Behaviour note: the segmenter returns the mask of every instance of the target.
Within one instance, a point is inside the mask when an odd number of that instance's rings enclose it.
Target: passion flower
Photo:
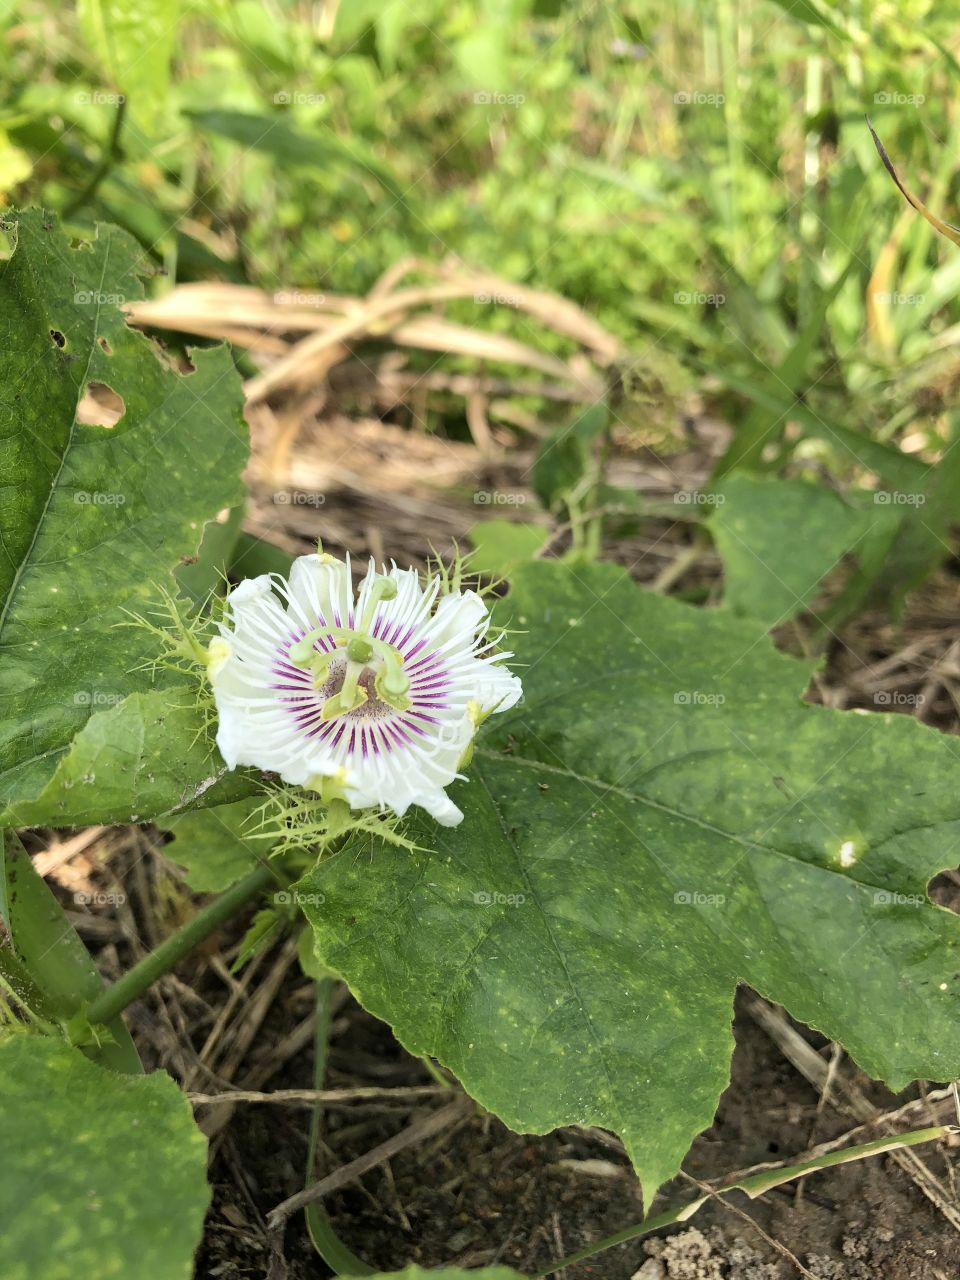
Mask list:
[[[522,693],[519,679],[499,664],[513,655],[494,651],[497,643],[488,637],[489,613],[481,597],[473,591],[443,593],[444,582],[435,575],[423,583],[415,569],[377,572],[372,561],[355,597],[349,565],[323,553],[297,558],[286,581],[276,573],[244,581],[230,593],[219,637],[210,644],[208,670],[218,712],[217,746],[230,769],[244,764],[278,774],[285,783],[315,789],[327,799],[345,799],[352,809],[386,808],[401,816],[412,804],[422,807],[443,825],[456,826],[464,815],[444,792],[469,760],[475,730],[487,715],[513,707]]]

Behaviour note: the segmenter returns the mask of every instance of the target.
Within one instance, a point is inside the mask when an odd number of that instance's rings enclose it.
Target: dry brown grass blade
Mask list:
[[[268,1092],[249,1090],[224,1091],[215,1094],[203,1093],[187,1093],[187,1098],[195,1107],[225,1104],[247,1103],[280,1105],[285,1104],[312,1106],[318,1104],[328,1105],[361,1101],[397,1101],[422,1100],[447,1094],[447,1087],[439,1085],[424,1086],[368,1087],[317,1090],[313,1089],[287,1089]]]
[[[348,342],[371,336],[390,340],[400,345],[450,354],[457,354],[521,365],[566,381],[578,381],[577,375],[565,362],[514,339],[465,326],[428,314],[402,319],[401,315],[416,305],[439,297],[443,291],[439,289],[416,291],[416,303],[401,307],[399,294],[377,300],[375,305],[302,340],[265,372],[249,382],[247,389],[248,399],[256,402],[291,384],[302,385],[305,377],[314,378],[321,375],[346,354]],[[461,289],[454,291],[447,289],[446,297],[467,296]]]
[[[367,298],[289,290],[270,294],[252,287],[221,283],[185,284],[159,299],[129,303],[125,310],[135,324],[225,338],[256,353],[277,358],[247,384],[248,401],[257,402],[287,387],[304,388],[321,381],[333,366],[349,356],[351,344],[371,337],[404,346],[521,366],[550,376],[561,387],[570,387],[578,398],[602,394],[603,380],[593,369],[613,363],[620,353],[619,341],[575,304],[555,294],[522,286],[490,273],[447,269],[438,283],[393,288],[410,270],[427,271],[425,264],[405,259],[383,275]],[[448,302],[472,299],[479,305],[498,302],[529,315],[545,327],[576,342],[592,359],[568,362],[519,340],[447,320],[434,309]],[[299,332],[306,336],[292,342],[287,335]]]
[[[417,306],[451,299],[460,295],[458,288],[449,286],[405,291],[378,297],[350,308],[348,313],[318,332],[296,343],[289,352],[267,370],[249,382],[247,388],[248,399],[253,402],[263,399],[290,384],[301,383],[305,372],[313,376],[324,372],[347,352],[346,343],[374,333],[380,335],[390,333],[398,319],[407,311]],[[283,323],[278,316],[274,323]]]
[[[874,341],[890,355],[895,351],[896,341],[891,316],[890,294],[894,291],[891,287],[892,277],[898,261],[904,231],[911,216],[907,210],[903,210],[886,242],[879,253],[866,290],[866,311],[867,329]]]
[[[577,375],[564,361],[511,338],[471,328],[439,318],[424,315],[416,317],[394,328],[390,335],[393,341],[403,345],[452,354],[463,355],[525,366],[557,378],[581,382]],[[598,379],[596,385],[602,386]]]
[[[546,327],[570,338],[588,350],[602,364],[612,364],[621,355],[621,345],[613,335],[572,301],[555,293],[520,286],[495,275],[482,274],[474,279],[475,293],[485,294],[493,298],[505,297],[510,299],[510,305],[533,316]]]
[[[750,1014],[774,1041],[787,1058],[821,1093],[827,1084],[828,1065],[820,1056],[791,1026],[780,1010],[752,994],[747,1004]],[[901,1167],[956,1231],[960,1232],[960,1211],[939,1179],[912,1149],[890,1151],[890,1158]],[[830,1101],[834,1108],[860,1121],[886,1125],[887,1117],[869,1102],[851,1081],[836,1077]]]
[[[386,295],[404,276],[415,272],[448,280],[466,277],[467,285],[463,296],[485,296],[490,299],[503,299],[505,304],[528,313],[540,321],[548,328],[569,337],[586,348],[603,364],[613,363],[621,353],[620,343],[613,335],[575,303],[559,294],[527,287],[492,273],[467,271],[459,261],[438,265],[413,257],[400,260],[387,269],[371,290],[370,297]]]
[[[466,413],[467,423],[473,440],[484,458],[496,458],[500,451],[493,437],[489,421],[487,399],[482,393],[474,391],[466,397]]]
[[[282,325],[286,329],[307,331],[328,326],[341,317],[352,313],[364,305],[364,299],[355,295],[326,294],[296,290],[280,290],[270,293],[257,287],[213,281],[180,284],[161,297],[127,302],[124,309],[137,324],[153,324],[161,328],[189,327],[194,320],[227,321],[244,326]]]
[[[304,1190],[278,1204],[268,1215],[268,1228],[279,1232],[291,1214],[347,1185],[406,1148],[424,1141],[440,1133],[462,1117],[475,1105],[468,1097],[461,1095],[443,1108],[411,1122],[406,1128],[360,1157],[341,1167]]]
[[[960,245],[960,229],[943,221],[923,204],[901,181],[882,143],[868,118],[867,124],[881,160],[891,178],[908,203],[918,212],[942,235],[956,245]]]

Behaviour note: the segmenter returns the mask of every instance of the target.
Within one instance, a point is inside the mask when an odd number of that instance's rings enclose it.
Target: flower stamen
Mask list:
[[[322,688],[329,680],[331,660],[339,648],[345,651],[347,661],[341,688],[326,699],[322,711],[322,720],[330,720],[361,708],[366,702],[375,700],[370,689],[371,683],[376,697],[397,711],[407,711],[412,705],[409,695],[410,681],[404,670],[404,657],[397,648],[370,634],[376,607],[380,602],[396,599],[397,585],[390,577],[379,576],[373,580],[359,625],[353,628],[334,626],[317,627],[290,647],[289,658],[293,664],[311,669],[314,688]],[[318,652],[314,646],[323,636],[334,641],[334,652]],[[367,672],[370,679],[362,681]]]

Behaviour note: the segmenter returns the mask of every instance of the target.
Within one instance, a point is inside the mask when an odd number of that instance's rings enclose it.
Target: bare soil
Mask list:
[[[328,1211],[341,1238],[361,1257],[387,1271],[413,1261],[425,1266],[505,1264],[525,1274],[642,1219],[642,1207],[635,1179],[623,1154],[590,1134],[568,1129],[542,1138],[514,1134],[491,1116],[477,1113],[424,1147],[410,1149],[328,1201]],[[565,1270],[566,1280],[627,1280],[639,1271],[643,1280],[774,1280],[803,1274],[784,1248],[818,1280],[935,1280],[960,1275],[960,1237],[891,1159],[885,1157],[830,1169],[751,1202],[742,1196],[705,1206],[692,1222],[653,1239],[629,1242]],[[747,1012],[736,1015],[732,1080],[710,1129],[697,1140],[683,1167],[700,1181],[720,1180],[734,1170],[781,1161],[851,1129],[784,1058]],[[306,1156],[306,1112],[284,1106],[238,1106],[212,1168],[215,1196],[197,1276],[266,1276],[271,1255],[263,1221],[272,1206],[300,1189]],[[338,1019],[328,1086],[430,1084],[424,1066],[401,1050],[387,1029],[351,1002]],[[322,1135],[328,1169],[362,1154],[410,1122],[410,1107],[383,1102],[328,1112]],[[326,1275],[299,1218],[288,1224],[283,1249],[291,1280]],[[310,1087],[311,1064],[309,1051],[291,1061],[273,1088]],[[691,1199],[692,1185],[681,1177],[662,1190],[652,1211]],[[843,1068],[883,1110],[901,1102],[850,1068]],[[955,1152],[923,1149],[932,1171],[951,1183]],[[823,1038],[805,1031],[809,1043],[828,1050]]]

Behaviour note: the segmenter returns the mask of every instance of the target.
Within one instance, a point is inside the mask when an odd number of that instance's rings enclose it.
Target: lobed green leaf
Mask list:
[[[423,853],[387,848],[325,860],[301,882],[320,961],[344,977],[365,1007],[390,1023],[409,1050],[445,1062],[478,1100],[520,1131],[542,1132],[563,1124],[594,1123],[617,1131],[633,1159],[647,1198],[675,1173],[694,1136],[708,1126],[728,1079],[733,991],[741,979],[844,1045],[866,1071],[898,1090],[914,1078],[950,1079],[960,1072],[960,923],[928,900],[926,884],[960,855],[960,763],[957,742],[904,716],[843,713],[801,702],[813,666],[777,652],[754,624],[640,590],[616,567],[541,561],[520,567],[496,620],[510,623],[526,690],[522,705],[489,721],[465,781],[451,793],[466,817],[456,829],[413,828]]]

